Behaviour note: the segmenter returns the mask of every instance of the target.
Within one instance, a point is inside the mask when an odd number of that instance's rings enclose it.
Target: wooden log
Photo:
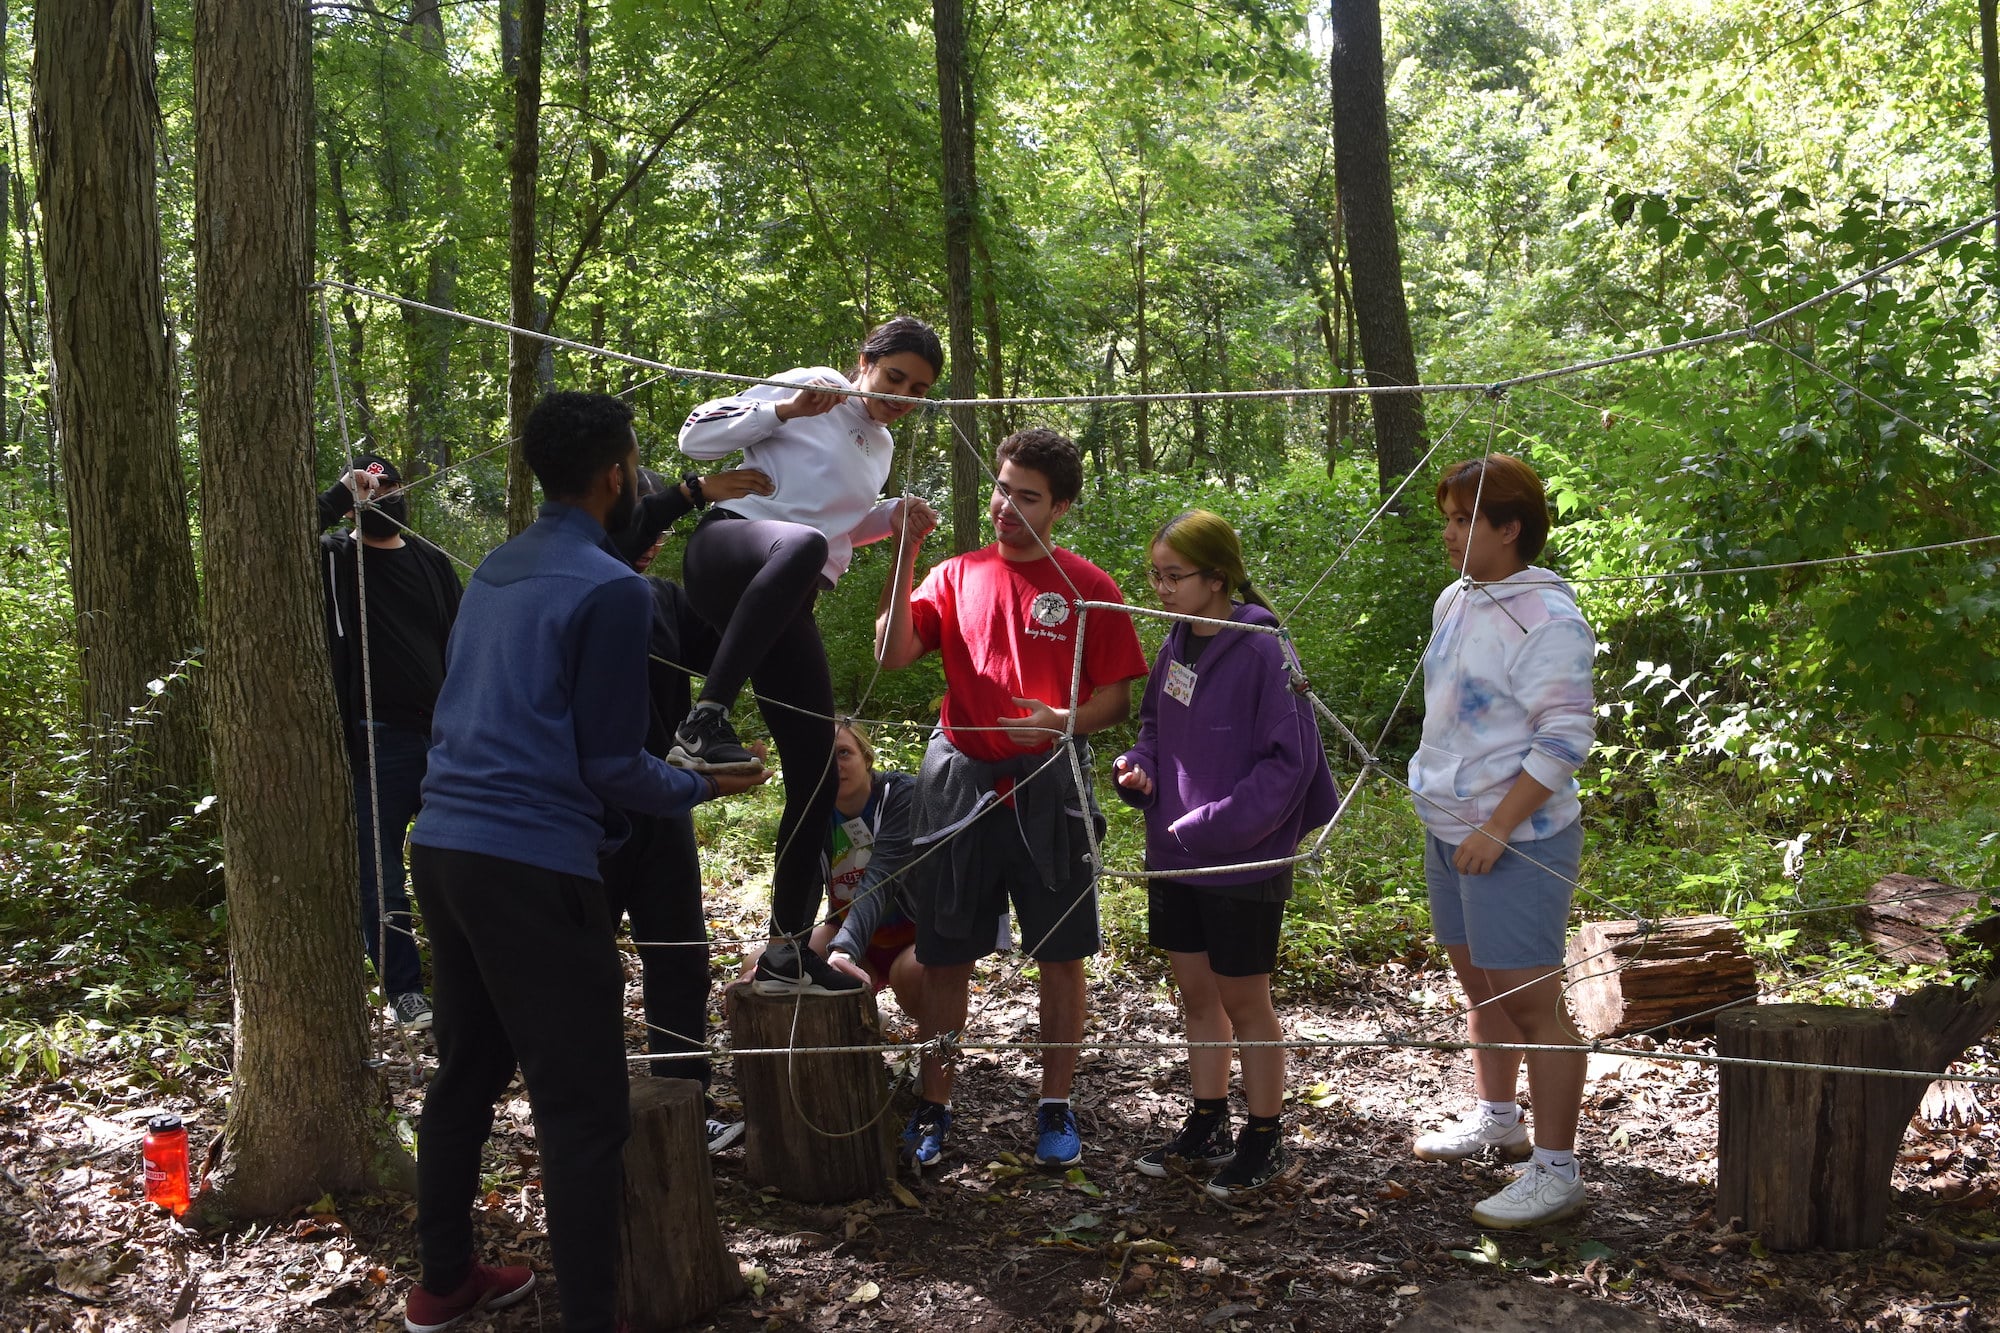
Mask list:
[[[1892,1173],[1905,1130],[1929,1086],[1923,1079],[1723,1065],[1719,1074],[1717,1216],[1742,1218],[1773,1249],[1847,1249],[1878,1244],[1885,1231]],[[1718,1055],[1942,1073],[2000,1020],[2000,918],[1989,917],[1962,932],[1987,950],[1984,976],[1975,986],[1932,985],[1898,998],[1887,1012],[1806,1005],[1776,1005],[1734,1009],[1717,1018]]]
[[[1951,952],[1943,936],[1960,928],[1978,906],[1979,893],[1925,878],[1893,873],[1879,879],[1870,887],[1865,903],[1857,908],[1857,922],[1864,939],[1886,957],[1900,963],[1942,964]]]
[[[1653,921],[1643,934],[1637,921],[1588,922],[1579,929],[1567,948],[1568,997],[1582,1032],[1600,1038],[1645,1030],[1686,1019],[1689,1030],[1704,1030],[1713,1025],[1715,1007],[1748,1000],[1758,994],[1754,965],[1734,924],[1719,915]]]
[[[1722,1065],[1720,1072],[1716,1217],[1739,1218],[1773,1250],[1852,1249],[1879,1244],[1886,1226],[1892,1168],[1911,1111],[1904,1104],[1923,1092],[1921,1080]],[[1902,1033],[1890,1012],[1829,1006],[1787,1004],[1738,1008],[1717,1016],[1717,1054],[1729,1057],[1903,1069]]]
[[[731,1042],[736,1051],[783,1050],[786,1054],[735,1057],[734,1078],[745,1109],[746,1178],[796,1201],[819,1203],[844,1202],[876,1194],[893,1173],[893,1127],[887,1104],[891,1092],[883,1055],[859,1052],[817,1053],[816,1048],[880,1044],[882,1037],[874,996],[865,990],[835,996],[763,997],[740,981],[729,989]]]
[[[705,1319],[745,1289],[738,1267],[724,1245],[716,1214],[706,1135],[704,1089],[697,1081],[638,1077],[630,1085],[631,1130],[624,1152],[625,1175],[620,1302],[622,1315],[634,1333],[655,1333]]]

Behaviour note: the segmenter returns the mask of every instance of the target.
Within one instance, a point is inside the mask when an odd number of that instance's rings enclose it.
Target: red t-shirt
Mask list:
[[[1123,602],[1118,586],[1100,568],[1066,549],[1055,548],[1053,556],[1026,562],[1009,561],[992,545],[948,560],[933,569],[911,599],[912,627],[926,648],[941,652],[947,689],[941,714],[946,736],[962,751],[987,763],[1047,749],[1054,741],[1024,751],[1000,731],[972,730],[1026,715],[1013,698],[1039,699],[1057,708],[1069,708],[1078,615],[1073,603],[1079,592],[1086,601]],[[1148,667],[1130,615],[1096,609],[1088,613],[1081,680],[1084,699],[1096,689],[1146,675]]]

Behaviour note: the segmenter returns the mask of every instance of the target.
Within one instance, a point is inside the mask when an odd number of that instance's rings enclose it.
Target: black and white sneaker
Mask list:
[[[674,744],[667,756],[667,762],[677,767],[705,773],[759,773],[765,766],[763,761],[739,743],[726,711],[719,708],[696,706],[675,732]]]
[[[413,1034],[428,1031],[433,1023],[432,1006],[422,991],[412,991],[395,995],[389,1007],[394,1019],[400,1029]]]
[[[1178,1159],[1191,1169],[1212,1169],[1227,1165],[1235,1156],[1235,1144],[1226,1117],[1219,1117],[1202,1122],[1191,1113],[1175,1138],[1136,1159],[1133,1167],[1141,1174],[1155,1178],[1165,1178],[1170,1175],[1169,1159]]]
[[[1280,1138],[1270,1146],[1262,1161],[1254,1163],[1241,1153],[1206,1184],[1205,1189],[1210,1196],[1225,1202],[1237,1201],[1245,1196],[1263,1190],[1284,1174],[1290,1164],[1289,1155]]]
[[[712,1156],[733,1147],[743,1136],[746,1127],[743,1121],[730,1122],[711,1117],[706,1120],[707,1151]]]
[[[863,982],[833,968],[809,946],[785,935],[770,939],[759,960],[752,985],[754,994],[766,996],[785,996],[806,994],[829,995],[851,993],[863,989]]]

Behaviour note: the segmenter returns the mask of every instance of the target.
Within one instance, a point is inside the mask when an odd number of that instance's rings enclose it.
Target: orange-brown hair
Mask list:
[[[1481,458],[1465,460],[1447,468],[1436,485],[1436,505],[1442,511],[1448,498],[1454,499],[1469,511],[1475,508],[1496,526],[1519,520],[1521,527],[1516,549],[1522,561],[1531,563],[1544,551],[1551,521],[1545,490],[1537,473],[1519,458],[1494,452]]]

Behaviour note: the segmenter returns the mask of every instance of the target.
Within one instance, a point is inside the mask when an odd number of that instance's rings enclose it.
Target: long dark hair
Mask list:
[[[935,330],[925,321],[911,315],[899,315],[873,328],[864,340],[857,357],[857,371],[878,361],[885,356],[903,352],[913,352],[923,357],[931,367],[934,375],[942,374],[944,357],[941,341]]]

